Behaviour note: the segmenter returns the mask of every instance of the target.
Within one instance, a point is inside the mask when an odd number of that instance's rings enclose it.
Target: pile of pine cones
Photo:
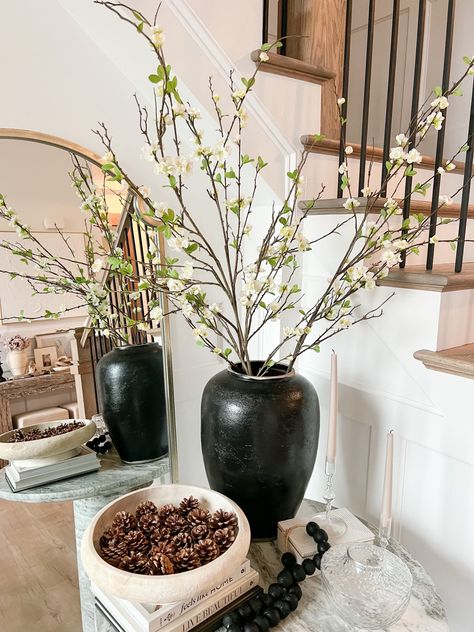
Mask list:
[[[15,431],[8,441],[10,443],[31,441],[61,435],[78,429],[85,426],[85,422],[75,421],[67,422],[52,427],[48,427],[44,429],[34,428],[30,430],[24,431],[20,429]]]
[[[124,511],[117,513],[111,525],[102,535],[100,539],[101,557],[110,564],[128,572],[151,575],[164,575],[187,571],[204,565],[218,557],[229,548],[235,539],[237,527],[237,518],[234,513],[218,510],[212,514],[199,506],[199,501],[191,496],[182,500],[178,506],[168,504],[159,508],[151,501],[142,502],[137,508],[134,515]]]

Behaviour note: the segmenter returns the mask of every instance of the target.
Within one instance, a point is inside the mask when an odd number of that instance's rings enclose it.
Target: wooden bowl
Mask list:
[[[51,427],[55,427],[63,423],[68,423],[72,421],[81,421],[86,425],[82,427],[60,435],[29,441],[12,443],[8,442],[15,430],[0,435],[0,459],[11,461],[20,461],[22,466],[32,466],[45,465],[63,460],[77,454],[79,447],[91,439],[96,431],[96,425],[92,420],[82,419],[66,419],[52,422],[46,422],[29,426],[22,429],[26,432],[36,428],[42,430]]]
[[[242,510],[228,498],[214,491],[186,485],[162,485],[132,492],[117,499],[105,506],[94,518],[86,530],[82,539],[81,556],[83,566],[92,582],[105,592],[124,599],[141,603],[165,604],[188,599],[213,586],[232,574],[245,561],[250,545],[250,528],[246,517]],[[134,513],[137,506],[142,502],[148,500],[152,501],[159,507],[169,503],[178,505],[182,498],[192,496],[199,500],[200,506],[212,512],[221,509],[235,513],[238,520],[238,530],[235,541],[221,556],[205,565],[189,571],[169,575],[153,576],[136,574],[116,568],[101,558],[99,540],[106,528],[110,526],[116,513],[122,511]]]

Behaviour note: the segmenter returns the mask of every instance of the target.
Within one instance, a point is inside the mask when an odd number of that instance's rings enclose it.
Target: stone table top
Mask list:
[[[408,608],[400,621],[383,632],[449,632],[444,606],[431,579],[421,565],[396,541],[390,540],[389,550],[405,561],[413,575],[413,591]],[[346,624],[338,617],[331,612],[321,583],[319,571],[314,576],[305,580],[302,586],[303,594],[298,609],[274,629],[288,632],[356,632],[354,628]],[[252,543],[249,556],[253,567],[259,571],[262,584],[267,588],[275,579],[281,568],[280,558],[281,554],[274,541],[262,543]],[[325,508],[321,503],[305,500],[297,516],[309,519]],[[96,607],[96,632],[114,632],[116,629]],[[375,534],[377,530],[372,525],[368,525]]]
[[[169,462],[167,457],[152,462],[141,464],[125,464],[113,450],[109,453],[100,457],[102,468],[98,471],[19,492],[12,492],[4,476],[4,469],[0,470],[0,498],[12,501],[37,503],[71,501],[98,496],[120,495],[133,489],[146,486],[169,471]]]

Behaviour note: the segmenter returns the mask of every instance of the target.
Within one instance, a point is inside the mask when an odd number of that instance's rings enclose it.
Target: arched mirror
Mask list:
[[[169,452],[172,480],[178,479],[169,324],[166,315],[157,325],[153,315],[167,310],[146,290],[147,261],[151,269],[157,258],[164,256],[163,242],[158,233],[151,234],[141,216],[139,206],[123,184],[105,179],[100,157],[88,150],[63,139],[31,131],[0,129],[0,193],[5,196],[4,208],[12,210],[12,219],[4,216],[0,221],[0,335],[6,344],[14,335],[29,339],[22,366],[16,367],[15,342],[10,348],[2,346],[1,357],[4,381],[0,386],[1,432],[40,421],[54,420],[53,409],[68,405],[73,417],[90,418],[111,403],[102,401],[105,396],[116,401],[127,391],[128,373],[125,367],[112,366],[109,371],[122,371],[120,385],[108,385],[110,393],[104,395],[98,385],[101,359],[118,348],[136,353],[151,343],[159,343],[160,349],[161,375],[141,398],[160,395],[162,401],[165,427],[163,431],[152,428],[152,441],[142,432],[135,416],[130,423],[130,434],[124,437],[117,435],[117,449],[123,442],[136,445],[142,442],[146,452],[126,451],[130,446],[125,445],[120,455],[125,462],[150,461]],[[73,291],[75,282],[82,274],[85,286],[94,276],[88,292],[108,293],[100,308],[106,311],[119,336],[110,335],[108,328],[91,310],[89,299]],[[90,221],[90,199],[100,204],[98,219]],[[161,431],[161,442],[154,452],[148,446]],[[69,274],[71,281],[64,292],[59,285]],[[49,287],[38,281],[43,274],[52,279]],[[26,225],[29,235],[24,235],[16,217]],[[121,253],[120,263],[113,261],[114,249]],[[116,273],[115,265],[127,270],[125,275]],[[128,410],[134,407],[130,401],[121,402]],[[107,232],[97,221],[107,224]],[[153,361],[148,371],[153,374]]]

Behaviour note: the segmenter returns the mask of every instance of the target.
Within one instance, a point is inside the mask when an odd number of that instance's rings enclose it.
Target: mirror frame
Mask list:
[[[167,425],[169,448],[168,452],[171,482],[176,484],[179,480],[179,475],[176,422],[172,360],[170,321],[169,315],[164,315],[162,322],[162,336],[163,356]],[[78,144],[63,138],[45,133],[31,130],[12,128],[0,128],[0,140],[14,140],[34,142],[51,146],[77,155],[101,168],[103,162],[102,158],[96,153]],[[158,234],[160,258],[164,261],[165,257],[165,243],[163,233]],[[166,295],[161,295],[163,313],[168,314],[168,300]],[[139,201],[134,197],[135,207],[139,211]],[[87,337],[87,333],[81,341],[82,345]],[[146,217],[141,217],[146,224]],[[151,226],[156,225],[150,221]],[[136,204],[138,201],[138,209]]]

